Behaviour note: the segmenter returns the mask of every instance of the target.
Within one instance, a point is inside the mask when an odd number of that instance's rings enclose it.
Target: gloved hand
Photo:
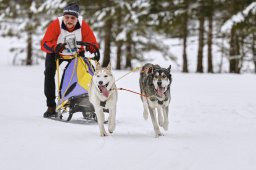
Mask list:
[[[85,51],[79,51],[79,56],[81,57],[85,57]]]
[[[67,44],[64,43],[60,43],[56,45],[58,46],[55,47],[55,51],[56,55],[57,55],[65,49],[65,45]]]
[[[96,53],[96,47],[95,47],[92,45],[88,44],[87,46],[86,44],[86,51],[89,51],[91,53]]]

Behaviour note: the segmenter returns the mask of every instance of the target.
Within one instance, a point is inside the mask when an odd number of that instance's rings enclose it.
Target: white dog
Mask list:
[[[102,68],[97,62],[96,67],[96,69],[91,82],[89,92],[89,99],[92,104],[93,104],[97,118],[100,131],[100,136],[106,136],[108,135],[105,130],[104,126],[105,116],[103,110],[107,110],[109,111],[108,124],[108,130],[111,134],[115,130],[116,124],[116,113],[117,95],[117,91],[112,89],[115,89],[116,87],[114,78],[111,71],[111,64],[109,64],[106,68]]]

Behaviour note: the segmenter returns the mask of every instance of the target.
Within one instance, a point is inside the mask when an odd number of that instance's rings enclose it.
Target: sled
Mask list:
[[[56,108],[57,116],[60,120],[70,121],[74,113],[78,112],[82,112],[83,117],[88,120],[93,120],[97,121],[97,118],[94,109],[93,105],[90,103],[88,93],[90,83],[95,70],[91,62],[91,61],[95,60],[94,61],[98,62],[100,58],[100,54],[98,48],[94,44],[86,42],[76,41],[74,37],[65,40],[65,44],[66,49],[59,53],[58,57],[56,57],[56,65],[58,88],[58,100]],[[80,56],[78,50],[80,45],[81,46],[87,47],[88,45],[93,46],[95,49],[94,57],[91,58],[87,57]],[[66,61],[69,63],[65,67],[64,72],[63,70],[61,81],[60,80],[60,69],[59,65],[61,61]]]

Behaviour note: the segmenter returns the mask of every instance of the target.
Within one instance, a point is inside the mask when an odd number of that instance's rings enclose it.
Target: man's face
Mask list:
[[[64,23],[68,29],[70,29],[74,28],[78,20],[77,17],[76,17],[72,15],[64,15],[64,17],[63,18],[65,19],[63,19]]]

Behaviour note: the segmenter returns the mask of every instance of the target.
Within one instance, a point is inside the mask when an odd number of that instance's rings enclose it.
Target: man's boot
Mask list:
[[[54,106],[48,106],[48,109],[47,110],[43,115],[44,118],[52,117],[56,117],[57,114],[55,110],[57,108]]]

